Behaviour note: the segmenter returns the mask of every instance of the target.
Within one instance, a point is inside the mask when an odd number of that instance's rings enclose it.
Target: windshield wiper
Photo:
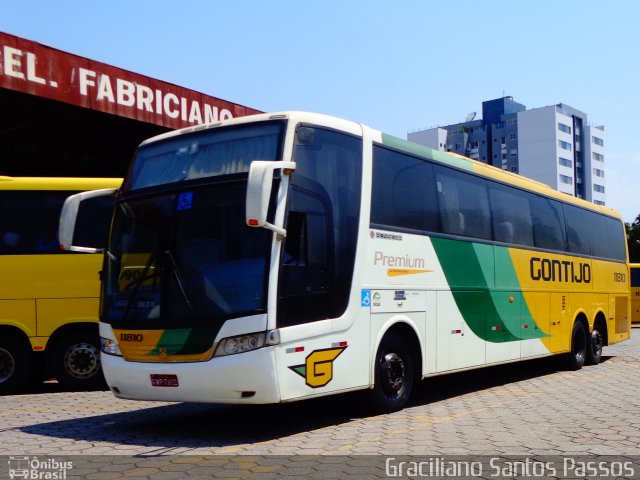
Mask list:
[[[183,298],[189,309],[193,314],[194,310],[193,306],[186,291],[185,284],[179,268],[171,251],[167,249],[164,252],[170,262],[172,269],[174,275],[178,284],[179,288]]]
[[[151,253],[141,275],[133,281],[134,289],[129,298],[124,315],[124,319],[127,319],[135,298],[136,298],[144,281],[158,276],[160,268],[157,265],[152,275],[147,275],[158,255],[157,253]],[[192,313],[194,312],[194,308],[187,293],[184,280],[182,276],[178,265],[171,251],[169,250],[164,250],[164,254],[168,259],[171,270],[177,282],[180,291],[187,306]]]
[[[124,313],[123,320],[127,319],[134,301],[138,294],[142,285],[146,280],[156,278],[158,275],[159,268],[154,268],[153,274],[147,277],[147,275],[151,267],[154,263],[157,257],[157,253],[151,252],[149,254],[149,258],[143,270],[141,275],[137,278],[133,280],[134,289],[130,296]]]

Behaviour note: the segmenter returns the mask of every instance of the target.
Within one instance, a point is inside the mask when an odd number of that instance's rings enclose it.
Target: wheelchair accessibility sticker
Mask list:
[[[182,192],[178,198],[177,209],[178,210],[187,210],[192,208],[193,202],[193,192]]]
[[[361,306],[364,307],[370,307],[371,305],[371,290],[362,290],[361,293]]]

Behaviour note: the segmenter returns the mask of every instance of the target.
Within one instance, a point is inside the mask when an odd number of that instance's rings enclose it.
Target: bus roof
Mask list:
[[[334,128],[341,129],[356,135],[362,135],[363,125],[356,122],[345,120],[340,118],[317,113],[294,111],[282,111],[284,112],[265,113],[238,117],[222,121],[174,130],[147,139],[140,144],[141,146],[146,144],[164,140],[169,138],[187,133],[223,126],[238,125],[256,122],[276,120],[289,120],[313,123],[324,125],[330,125]]]
[[[0,190],[40,190],[44,191],[55,190],[85,191],[106,188],[118,188],[122,183],[122,178],[93,178],[71,177],[16,177],[0,176]]]
[[[622,219],[620,213],[609,207],[597,205],[593,203],[556,190],[545,184],[518,174],[507,171],[452,152],[443,152],[386,134],[358,123],[322,114],[308,112],[290,111],[266,113],[235,118],[228,120],[171,131],[145,140],[141,145],[166,139],[186,133],[212,128],[224,125],[237,125],[245,123],[283,119],[313,123],[330,126],[344,130],[352,134],[361,135],[365,129],[369,129],[375,138],[377,137],[384,145],[443,164],[474,173],[478,175],[549,197],[606,215]]]

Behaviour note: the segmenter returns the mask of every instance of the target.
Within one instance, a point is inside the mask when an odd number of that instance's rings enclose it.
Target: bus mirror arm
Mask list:
[[[296,162],[274,161],[253,161],[250,166],[247,189],[246,202],[246,224],[251,227],[258,227],[265,228],[274,232],[282,237],[286,237],[286,231],[281,225],[277,225],[267,222],[267,217],[273,181],[273,172],[277,169],[282,169],[284,174],[290,174],[296,169]]]
[[[80,205],[84,201],[93,198],[114,195],[119,190],[113,187],[108,189],[102,189],[83,192],[69,196],[65,201],[60,214],[58,234],[60,246],[61,250],[88,253],[102,253],[104,249],[84,246],[76,246],[72,244],[76,227]]]

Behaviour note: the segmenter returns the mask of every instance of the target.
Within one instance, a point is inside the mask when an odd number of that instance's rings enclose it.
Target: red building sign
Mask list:
[[[83,107],[171,128],[180,128],[202,123],[207,123],[261,112],[254,109],[217,98],[62,51],[11,35],[0,32],[0,88],[10,89]]]

